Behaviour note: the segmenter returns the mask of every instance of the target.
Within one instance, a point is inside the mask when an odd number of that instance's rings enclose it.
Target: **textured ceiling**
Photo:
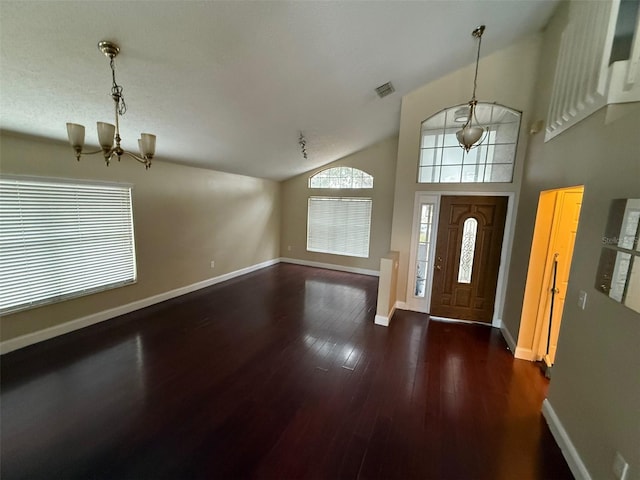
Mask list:
[[[113,122],[109,60],[98,51],[97,44],[103,38],[118,43],[122,50],[116,61],[117,82],[122,85],[129,110],[120,122],[124,148],[135,149],[139,132],[157,133],[157,159],[280,180],[322,165],[366,147],[398,131],[401,97],[415,88],[474,61],[476,44],[469,34],[477,24],[487,24],[482,51],[483,57],[543,28],[556,6],[557,1],[512,0],[336,2],[314,1],[244,2],[122,1],[0,1],[0,125],[2,129],[66,141],[66,122],[82,123],[87,127],[87,144],[97,144],[95,121]],[[391,80],[397,91],[384,99],[377,98],[374,88]],[[308,159],[303,159],[297,142],[300,129],[307,138]],[[479,94],[482,90],[480,71]]]

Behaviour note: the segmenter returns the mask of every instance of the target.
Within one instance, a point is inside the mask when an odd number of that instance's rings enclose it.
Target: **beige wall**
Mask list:
[[[397,156],[397,139],[393,137],[322,167],[282,182],[282,206],[281,255],[288,258],[332,264],[347,267],[379,271],[380,266],[380,258],[388,253],[390,241],[396,154]],[[313,195],[362,196],[372,198],[372,216],[369,259],[311,252],[306,251],[307,206],[308,198]],[[329,193],[325,190],[308,188],[308,178],[317,172],[335,166],[349,166],[363,170],[374,177],[374,190],[333,190]]]
[[[517,200],[526,149],[534,83],[541,39],[538,34],[521,42],[482,59],[479,66],[478,99],[484,102],[496,102],[523,112],[513,183],[505,184],[446,184],[434,185],[417,183],[421,122],[441,110],[450,106],[468,102],[471,92],[475,63],[426,85],[403,97],[401,113],[391,245],[391,249],[401,252],[398,276],[398,301],[406,301],[408,267],[415,194],[420,191],[436,192],[440,191],[497,192],[515,192]],[[507,238],[507,250],[510,242]]]
[[[629,479],[640,479],[640,353],[640,315],[608,298],[594,288],[597,267],[610,201],[615,198],[640,197],[640,103],[602,109],[547,143],[542,132],[531,139],[524,174],[503,320],[515,339],[519,329],[520,316],[538,198],[541,190],[584,184],[585,189],[557,352],[548,399],[593,478],[598,479],[614,478],[611,469],[615,453],[619,450],[630,464]],[[546,118],[561,32],[566,21],[566,4],[554,17],[545,34],[538,84],[536,90],[535,119]],[[587,305],[584,311],[576,305],[580,289],[588,293]],[[607,124],[607,116],[620,118]]]
[[[138,282],[133,285],[9,315],[0,320],[0,337],[3,341],[169,291],[279,257],[279,186],[276,182],[156,161],[150,170],[129,159],[106,167],[100,156],[86,157],[77,164],[70,146],[3,133],[0,139],[0,172],[4,174],[18,174],[133,183],[133,204],[137,259]],[[210,268],[210,260],[215,260],[215,269]]]

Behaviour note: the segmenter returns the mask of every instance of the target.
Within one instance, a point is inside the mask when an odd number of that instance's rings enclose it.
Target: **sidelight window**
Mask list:
[[[416,260],[416,266],[414,296],[424,298],[426,293],[425,289],[428,271],[429,259],[429,254],[431,250],[433,231],[434,203],[422,203],[420,207],[420,219],[418,237],[418,242]]]

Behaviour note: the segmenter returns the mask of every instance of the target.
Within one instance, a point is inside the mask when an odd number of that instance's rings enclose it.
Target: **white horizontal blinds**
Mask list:
[[[0,182],[0,312],[5,313],[135,282],[136,273],[130,187],[70,183],[2,178]]]
[[[360,198],[310,197],[308,204],[307,250],[311,251],[359,257],[369,257],[369,246],[372,200],[368,198]]]

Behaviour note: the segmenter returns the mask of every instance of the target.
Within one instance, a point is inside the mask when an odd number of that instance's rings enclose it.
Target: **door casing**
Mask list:
[[[503,239],[503,233],[508,202],[508,196],[456,196],[441,197],[441,211],[436,244],[436,258],[432,291],[431,315],[486,323],[491,323],[495,306],[494,300]],[[471,242],[467,247],[467,251],[463,254],[465,244],[463,230],[467,226],[473,227],[474,221],[476,231]],[[471,245],[473,249],[472,258],[473,264],[467,266],[466,279],[461,280],[460,276],[463,271],[463,255],[469,255]]]
[[[551,258],[556,249],[554,245],[558,219],[562,212],[563,206],[561,196],[568,193],[584,192],[584,186],[574,186],[540,192],[532,242],[521,316],[519,333],[514,357],[532,361],[544,359],[548,365],[552,364],[555,353],[555,345],[561,322],[561,316],[555,315],[553,320],[554,330],[552,337],[552,355],[546,359],[546,348],[548,325],[549,290],[551,283],[552,267]],[[568,268],[572,262],[570,257]]]

